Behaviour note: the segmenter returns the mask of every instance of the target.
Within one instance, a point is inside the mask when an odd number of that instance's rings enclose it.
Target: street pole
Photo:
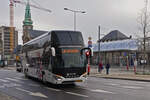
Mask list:
[[[100,25],[98,28],[98,64],[100,60]]]
[[[76,31],[76,12],[74,12],[74,31]]]
[[[76,31],[76,13],[87,13],[84,11],[79,11],[66,8],[63,9],[66,10],[70,11],[74,13],[74,31]]]

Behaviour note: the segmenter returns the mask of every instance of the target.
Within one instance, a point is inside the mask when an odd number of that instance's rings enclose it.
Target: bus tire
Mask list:
[[[47,82],[45,73],[43,76],[42,74],[42,81],[45,85]]]
[[[25,78],[28,78],[27,71],[27,69],[24,70]]]

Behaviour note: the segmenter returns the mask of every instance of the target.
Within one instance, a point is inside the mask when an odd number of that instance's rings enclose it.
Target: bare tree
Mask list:
[[[146,39],[148,35],[148,34],[150,31],[150,12],[148,10],[148,0],[145,0],[145,6],[141,11],[140,15],[138,19],[138,21],[140,25],[140,29],[142,33],[143,37],[142,35],[143,39],[143,44],[142,42],[143,46],[143,50],[142,51],[144,56],[144,60],[146,60]],[[143,67],[143,74],[145,71],[144,72],[145,69],[145,64]]]

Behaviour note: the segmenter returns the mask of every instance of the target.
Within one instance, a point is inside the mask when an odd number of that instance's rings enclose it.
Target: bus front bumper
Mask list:
[[[64,77],[56,79],[56,82],[54,83],[59,84],[71,84],[77,82],[84,82],[87,78],[82,76],[81,77],[75,78],[64,78]]]

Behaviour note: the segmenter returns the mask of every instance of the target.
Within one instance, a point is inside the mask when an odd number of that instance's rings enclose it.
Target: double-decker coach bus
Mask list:
[[[44,82],[49,82],[55,84],[69,84],[75,82],[81,82],[85,80],[87,75],[86,70],[87,59],[85,53],[83,53],[84,49],[84,43],[82,35],[82,33],[77,31],[61,31],[55,30],[44,34],[28,42],[23,45],[23,60],[22,62],[24,70],[25,76],[28,76],[40,79],[41,80]]]

